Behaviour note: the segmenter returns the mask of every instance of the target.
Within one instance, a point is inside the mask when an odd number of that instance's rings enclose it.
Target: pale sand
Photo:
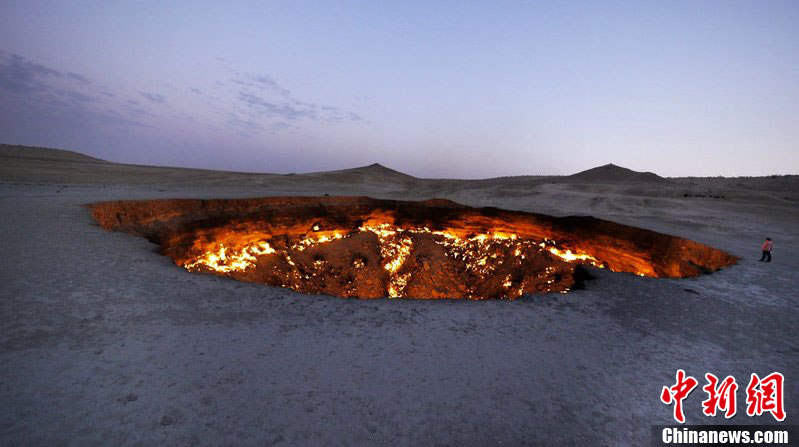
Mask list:
[[[799,306],[797,302],[799,255],[799,182],[796,177],[729,179],[718,178],[627,181],[613,173],[609,178],[519,177],[476,181],[420,180],[376,166],[325,174],[269,175],[118,165],[74,154],[0,146],[0,248],[0,304],[3,314],[0,350],[0,445],[482,445],[487,444],[648,445],[651,424],[671,424],[671,408],[659,402],[661,386],[673,384],[675,370],[681,367],[703,383],[704,372],[738,378],[738,423],[774,423],[772,416],[745,417],[745,390],[750,373],[782,372],[786,378],[785,402],[790,424],[799,412]],[[691,280],[650,279],[598,270],[585,290],[506,301],[343,300],[187,272],[156,253],[157,248],[142,238],[100,230],[82,205],[100,200],[187,197],[244,197],[323,194],[412,199],[443,197],[474,206],[492,206],[562,215],[585,214],[694,239],[742,257],[740,265]],[[704,392],[698,387],[684,403],[689,424],[721,423],[724,419],[701,416]],[[759,247],[765,235],[775,239],[774,263],[758,263]]]

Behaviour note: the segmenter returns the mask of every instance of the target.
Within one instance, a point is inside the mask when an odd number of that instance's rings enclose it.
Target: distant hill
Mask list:
[[[145,185],[148,190],[166,194],[186,190],[176,188],[261,188],[272,193],[293,194],[369,195],[375,197],[438,197],[493,206],[497,197],[507,201],[514,197],[528,197],[550,194],[559,194],[581,200],[590,194],[592,200],[610,190],[623,194],[628,193],[640,194],[655,191],[662,197],[674,197],[689,200],[742,198],[799,204],[799,176],[774,176],[729,178],[717,177],[664,178],[650,172],[638,172],[611,164],[591,169],[569,176],[521,176],[474,180],[458,179],[421,179],[378,164],[333,171],[296,174],[277,174],[246,172],[230,172],[188,168],[123,164],[106,161],[72,151],[19,145],[0,144],[0,184],[21,184],[90,185],[97,187],[117,185]],[[556,184],[574,184],[578,188],[561,188]]]
[[[640,172],[612,164],[612,163],[590,169],[565,177],[567,179],[573,181],[593,183],[671,183],[668,179],[659,176],[651,172]]]
[[[30,146],[25,146],[4,144],[0,144],[0,152],[3,157],[14,158],[19,158],[48,161],[63,161],[84,162],[109,163],[104,160],[76,152],[67,150]]]
[[[0,144],[0,182],[38,182],[45,183],[148,184],[160,182],[164,185],[192,184],[207,185],[227,185],[266,184],[277,190],[298,191],[321,188],[342,191],[351,188],[374,184],[375,192],[387,188],[401,190],[416,187],[420,180],[414,177],[386,167],[376,163],[368,166],[332,171],[297,174],[280,174],[218,171],[203,169],[157,166],[135,165],[110,162],[68,150]]]
[[[350,177],[378,178],[397,180],[416,180],[416,177],[400,172],[377,163],[371,164],[371,165],[347,169],[332,171],[327,171],[312,173],[307,175],[343,176]]]

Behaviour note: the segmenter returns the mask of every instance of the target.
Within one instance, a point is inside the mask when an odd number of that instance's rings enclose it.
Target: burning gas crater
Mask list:
[[[716,249],[688,240],[587,217],[556,218],[537,214],[465,207],[449,201],[404,202],[354,197],[273,197],[258,199],[222,200],[169,200],[106,202],[92,205],[93,215],[102,227],[145,236],[162,247],[163,253],[190,271],[220,274],[242,280],[290,288],[301,292],[363,298],[393,297],[426,298],[515,298],[528,293],[566,292],[576,284],[576,269],[581,263],[649,277],[685,277],[710,272],[735,263],[736,258]]]
[[[272,238],[251,243],[234,250],[222,244],[183,264],[189,271],[207,271],[225,274],[257,269],[259,264],[270,263],[265,256],[273,255],[271,268],[275,274],[265,282],[306,292],[312,291],[324,294],[330,275],[348,278],[336,295],[360,297],[405,297],[409,278],[418,270],[429,272],[433,264],[444,271],[457,272],[468,277],[469,282],[465,284],[449,281],[457,290],[453,292],[435,285],[435,276],[424,286],[432,291],[419,291],[435,298],[449,296],[463,296],[469,298],[498,298],[515,297],[531,292],[568,291],[568,281],[563,281],[563,275],[572,276],[570,272],[563,272],[555,266],[547,266],[537,271],[537,282],[521,277],[519,272],[537,267],[536,259],[546,255],[540,252],[545,251],[566,261],[581,261],[605,267],[590,255],[557,249],[555,241],[522,239],[513,234],[503,233],[481,234],[463,237],[447,231],[434,231],[428,228],[403,228],[387,223],[364,225],[354,231],[324,230],[317,224],[312,227],[311,234],[296,242]],[[333,252],[357,252],[357,246],[364,248],[375,244],[379,249],[379,256],[369,256],[369,250],[353,255],[348,273],[327,260]],[[386,276],[386,286],[378,285],[377,290],[367,282],[356,278],[363,274],[373,277]],[[351,237],[357,243],[337,242]],[[385,272],[369,268],[370,264],[381,267]],[[501,289],[496,286],[497,279],[501,279]],[[407,264],[413,268],[403,268]]]

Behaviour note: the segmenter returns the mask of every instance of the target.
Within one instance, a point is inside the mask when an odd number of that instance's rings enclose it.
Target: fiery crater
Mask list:
[[[188,270],[230,276],[240,280],[286,287],[302,292],[361,298],[396,297],[423,298],[515,298],[528,293],[566,292],[576,284],[576,268],[582,264],[653,277],[691,277],[734,264],[738,258],[716,249],[685,239],[589,217],[557,217],[489,208],[470,208],[440,198],[422,202],[379,200],[363,197],[268,197],[259,199],[114,201],[90,205],[94,217],[103,228],[128,232],[145,237],[161,246],[163,253]]]

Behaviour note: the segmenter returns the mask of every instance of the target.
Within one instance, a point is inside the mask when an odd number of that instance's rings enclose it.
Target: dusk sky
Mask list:
[[[799,1],[527,2],[331,2],[235,2],[9,1],[0,1],[0,142],[71,149],[115,162],[280,173],[350,168],[377,162],[416,176],[475,178],[531,174],[567,174],[608,163],[669,176],[799,174]]]

